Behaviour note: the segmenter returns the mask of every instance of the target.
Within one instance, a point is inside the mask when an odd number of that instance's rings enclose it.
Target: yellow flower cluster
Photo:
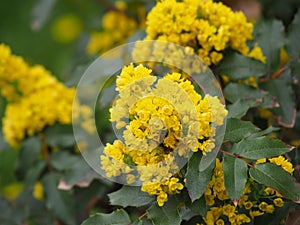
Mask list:
[[[129,36],[133,34],[136,29],[138,28],[138,24],[133,18],[126,14],[125,9],[126,11],[126,4],[123,2],[116,2],[116,8],[119,10],[113,10],[109,11],[103,16],[102,21],[102,31],[92,32],[89,42],[87,46],[87,52],[90,54],[95,54],[101,51],[109,50],[110,48],[114,47],[118,44],[124,43]],[[145,17],[144,15],[141,17]]]
[[[271,163],[275,164],[275,165],[279,166],[287,172],[291,174],[293,173],[294,169],[292,163],[290,162],[282,156],[278,156],[278,157],[271,158],[269,159],[263,158],[259,160],[256,161],[256,164],[264,163],[268,161],[267,160]]]
[[[251,51],[245,42],[252,39],[253,24],[246,21],[245,15],[241,12],[234,12],[228,7],[220,3],[215,3],[210,0],[185,0],[181,1],[171,0],[165,0],[157,3],[157,4],[148,15],[146,23],[146,29],[147,35],[146,40],[159,40],[172,42],[184,46],[188,46],[194,49],[195,53],[199,55],[207,65],[216,64],[224,57],[222,51],[229,47],[243,54],[260,60],[265,61],[262,51],[257,45]]]
[[[54,124],[55,123],[70,124],[72,120],[72,108],[75,92],[75,88],[67,88],[61,83],[48,71],[44,67],[37,65],[31,67],[20,57],[11,54],[10,48],[2,43],[0,46],[0,83],[1,93],[9,102],[6,108],[5,115],[3,119],[3,130],[6,141],[15,146],[19,144],[27,135],[33,135],[34,133],[42,131],[45,126]]]
[[[203,219],[207,225],[222,224],[226,224],[229,222],[230,224],[239,225],[245,223],[250,223],[254,217],[260,216],[266,213],[272,214],[276,207],[282,207],[284,203],[279,193],[276,193],[273,189],[269,188],[265,188],[264,194],[259,200],[255,199],[254,195],[261,195],[261,193],[253,193],[256,191],[251,189],[251,182],[247,183],[242,196],[236,203],[228,203],[231,201],[228,195],[227,195],[224,183],[224,174],[222,168],[222,163],[217,157],[216,164],[211,181],[209,183],[204,195],[206,203],[210,208],[206,215]],[[267,199],[264,202],[263,199]]]
[[[115,177],[123,174],[127,174],[126,181],[131,183],[138,179],[142,182],[142,190],[157,196],[158,205],[162,206],[167,199],[167,194],[175,194],[184,187],[177,177],[172,176],[178,172],[179,166],[174,162],[177,155],[187,159],[192,152],[200,151],[204,154],[211,151],[215,146],[214,139],[216,126],[221,126],[228,112],[218,98],[207,95],[204,98],[196,92],[193,85],[188,79],[184,78],[178,73],[167,74],[161,78],[153,75],[151,70],[141,65],[135,66],[131,64],[122,69],[121,74],[117,77],[116,88],[119,92],[119,98],[115,101],[113,106],[110,110],[111,116],[111,121],[115,123],[115,128],[121,132],[124,143],[121,141],[115,141],[113,145],[107,144],[104,150],[104,154],[100,156],[102,167],[105,172],[107,177]],[[129,166],[137,166],[138,177],[135,178],[134,170]]]

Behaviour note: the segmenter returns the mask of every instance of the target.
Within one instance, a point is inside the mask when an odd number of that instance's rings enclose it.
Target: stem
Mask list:
[[[282,73],[286,68],[287,67],[283,66],[281,67],[276,71],[269,77],[267,78],[261,78],[260,80],[261,82],[265,82],[269,80],[275,79],[280,77]]]
[[[137,218],[140,220],[149,214],[146,212],[144,213],[140,216]],[[132,225],[132,223],[127,224],[130,225]]]
[[[42,148],[41,150],[46,162],[47,166],[50,172],[51,171],[52,173],[53,169],[53,168],[51,164],[50,155],[48,150],[48,146],[45,140],[44,134],[40,133],[42,134],[39,134],[39,138],[41,139],[42,144]]]
[[[225,151],[221,149],[219,149],[219,153],[220,152],[229,156],[236,158],[245,159],[243,158],[238,155],[233,154]],[[255,166],[245,161],[248,166],[252,168]]]

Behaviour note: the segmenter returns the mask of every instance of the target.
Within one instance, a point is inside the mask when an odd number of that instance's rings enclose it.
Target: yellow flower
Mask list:
[[[33,196],[37,199],[39,200],[43,200],[44,198],[43,186],[41,182],[36,182],[34,186],[33,192]]]
[[[250,201],[248,201],[244,203],[244,206],[246,210],[248,210],[252,208],[253,207],[253,203]]]
[[[269,159],[270,162],[277,165],[278,166],[282,167],[284,170],[291,174],[293,173],[294,169],[292,163],[291,163],[286,159],[282,156],[280,156],[273,158]]]
[[[11,183],[7,185],[2,188],[1,192],[7,199],[12,200],[16,199],[19,196],[23,189],[23,184],[18,182],[15,182]]]
[[[255,217],[260,216],[264,214],[265,213],[258,210],[252,210],[254,211],[250,211],[250,215],[252,219]]]
[[[277,198],[273,200],[275,206],[279,207],[283,207],[284,206],[284,202],[283,202],[282,198]]]
[[[157,195],[157,200],[158,204],[160,207],[164,205],[164,204],[168,199],[168,195],[164,192],[160,192],[158,196]]]
[[[257,164],[261,164],[266,162],[266,158],[263,158],[258,160],[254,163]]]

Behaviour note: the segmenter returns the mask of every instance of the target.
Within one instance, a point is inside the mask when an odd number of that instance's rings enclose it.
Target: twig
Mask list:
[[[221,149],[219,149],[219,153],[220,152],[227,155],[235,158],[239,158],[243,160],[245,158],[243,158],[238,155],[233,154],[225,151]],[[252,168],[255,166],[245,161],[248,166]]]
[[[42,153],[45,159],[47,166],[49,170],[50,171],[52,172],[53,171],[53,167],[52,167],[49,153],[48,148],[48,146],[45,140],[44,134],[40,133],[42,134],[39,134],[39,138],[41,139],[42,149],[41,148],[42,152]]]

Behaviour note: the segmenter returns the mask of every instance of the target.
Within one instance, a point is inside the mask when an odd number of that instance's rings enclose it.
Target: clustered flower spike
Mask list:
[[[246,42],[253,39],[252,34],[253,28],[253,24],[248,22],[245,16],[242,12],[234,12],[228,7],[220,3],[216,3],[210,0],[185,0],[181,1],[173,0],[164,0],[157,3],[156,5],[148,15],[146,23],[146,29],[147,35],[145,40],[159,40],[172,42],[183,46],[187,46],[193,48],[196,54],[200,56],[207,65],[218,64],[223,57],[223,51],[229,47],[245,55],[259,60],[265,63],[265,58],[260,47],[256,46],[250,50]]]
[[[246,223],[250,223],[256,217],[266,214],[273,214],[276,208],[276,207],[284,207],[284,202],[281,195],[274,190],[268,187],[263,189],[263,193],[255,187],[251,180],[248,181],[244,189],[243,194],[239,200],[235,204],[226,193],[226,189],[224,183],[224,174],[222,168],[222,162],[217,158],[211,181],[210,181],[204,194],[206,205],[210,207],[204,218],[205,224],[210,225],[216,224],[221,225],[227,224],[240,225]],[[293,165],[282,156],[271,159],[270,160],[277,164],[284,165],[283,169],[290,173],[292,166]],[[262,159],[256,163],[264,163],[267,159]],[[196,225],[202,225],[201,223]]]
[[[90,54],[95,54],[100,52],[98,51],[103,51],[108,50],[118,44],[122,44],[128,37],[130,37],[138,27],[137,22],[132,18],[127,15],[125,11],[126,9],[126,5],[124,2],[118,1],[115,6],[119,11],[115,10],[108,11],[102,18],[102,31],[96,31],[92,33],[87,47],[87,52]]]
[[[5,140],[12,145],[16,146],[26,137],[42,131],[48,125],[52,125],[56,123],[66,124],[70,124],[72,120],[72,109],[75,92],[75,88],[67,88],[60,82],[48,71],[41,65],[30,66],[20,57],[13,55],[9,47],[0,43],[0,86],[1,94],[7,99],[8,103],[3,120],[3,130]],[[89,109],[83,106],[82,110],[86,113],[77,112],[82,116],[86,117],[83,126],[86,126],[86,122],[90,116]]]
[[[110,111],[111,116],[110,120],[115,123],[116,129],[121,132],[122,140],[117,140],[112,144],[107,144],[101,157],[100,155],[102,167],[105,172],[107,177],[116,177],[126,174],[126,182],[130,184],[138,180],[142,182],[142,190],[157,196],[158,205],[161,206],[168,200],[168,194],[177,194],[183,187],[179,178],[175,175],[180,169],[175,160],[176,156],[182,157],[187,159],[190,155],[190,153],[200,151],[205,154],[215,148],[215,139],[216,127],[222,125],[227,112],[224,106],[217,97],[206,95],[203,97],[197,93],[192,83],[180,74],[175,72],[165,75],[161,78],[153,75],[151,70],[141,65],[135,66],[131,64],[122,69],[121,74],[117,77],[116,86],[116,90],[119,91],[119,97],[114,103]],[[136,166],[137,172],[131,167]]]

